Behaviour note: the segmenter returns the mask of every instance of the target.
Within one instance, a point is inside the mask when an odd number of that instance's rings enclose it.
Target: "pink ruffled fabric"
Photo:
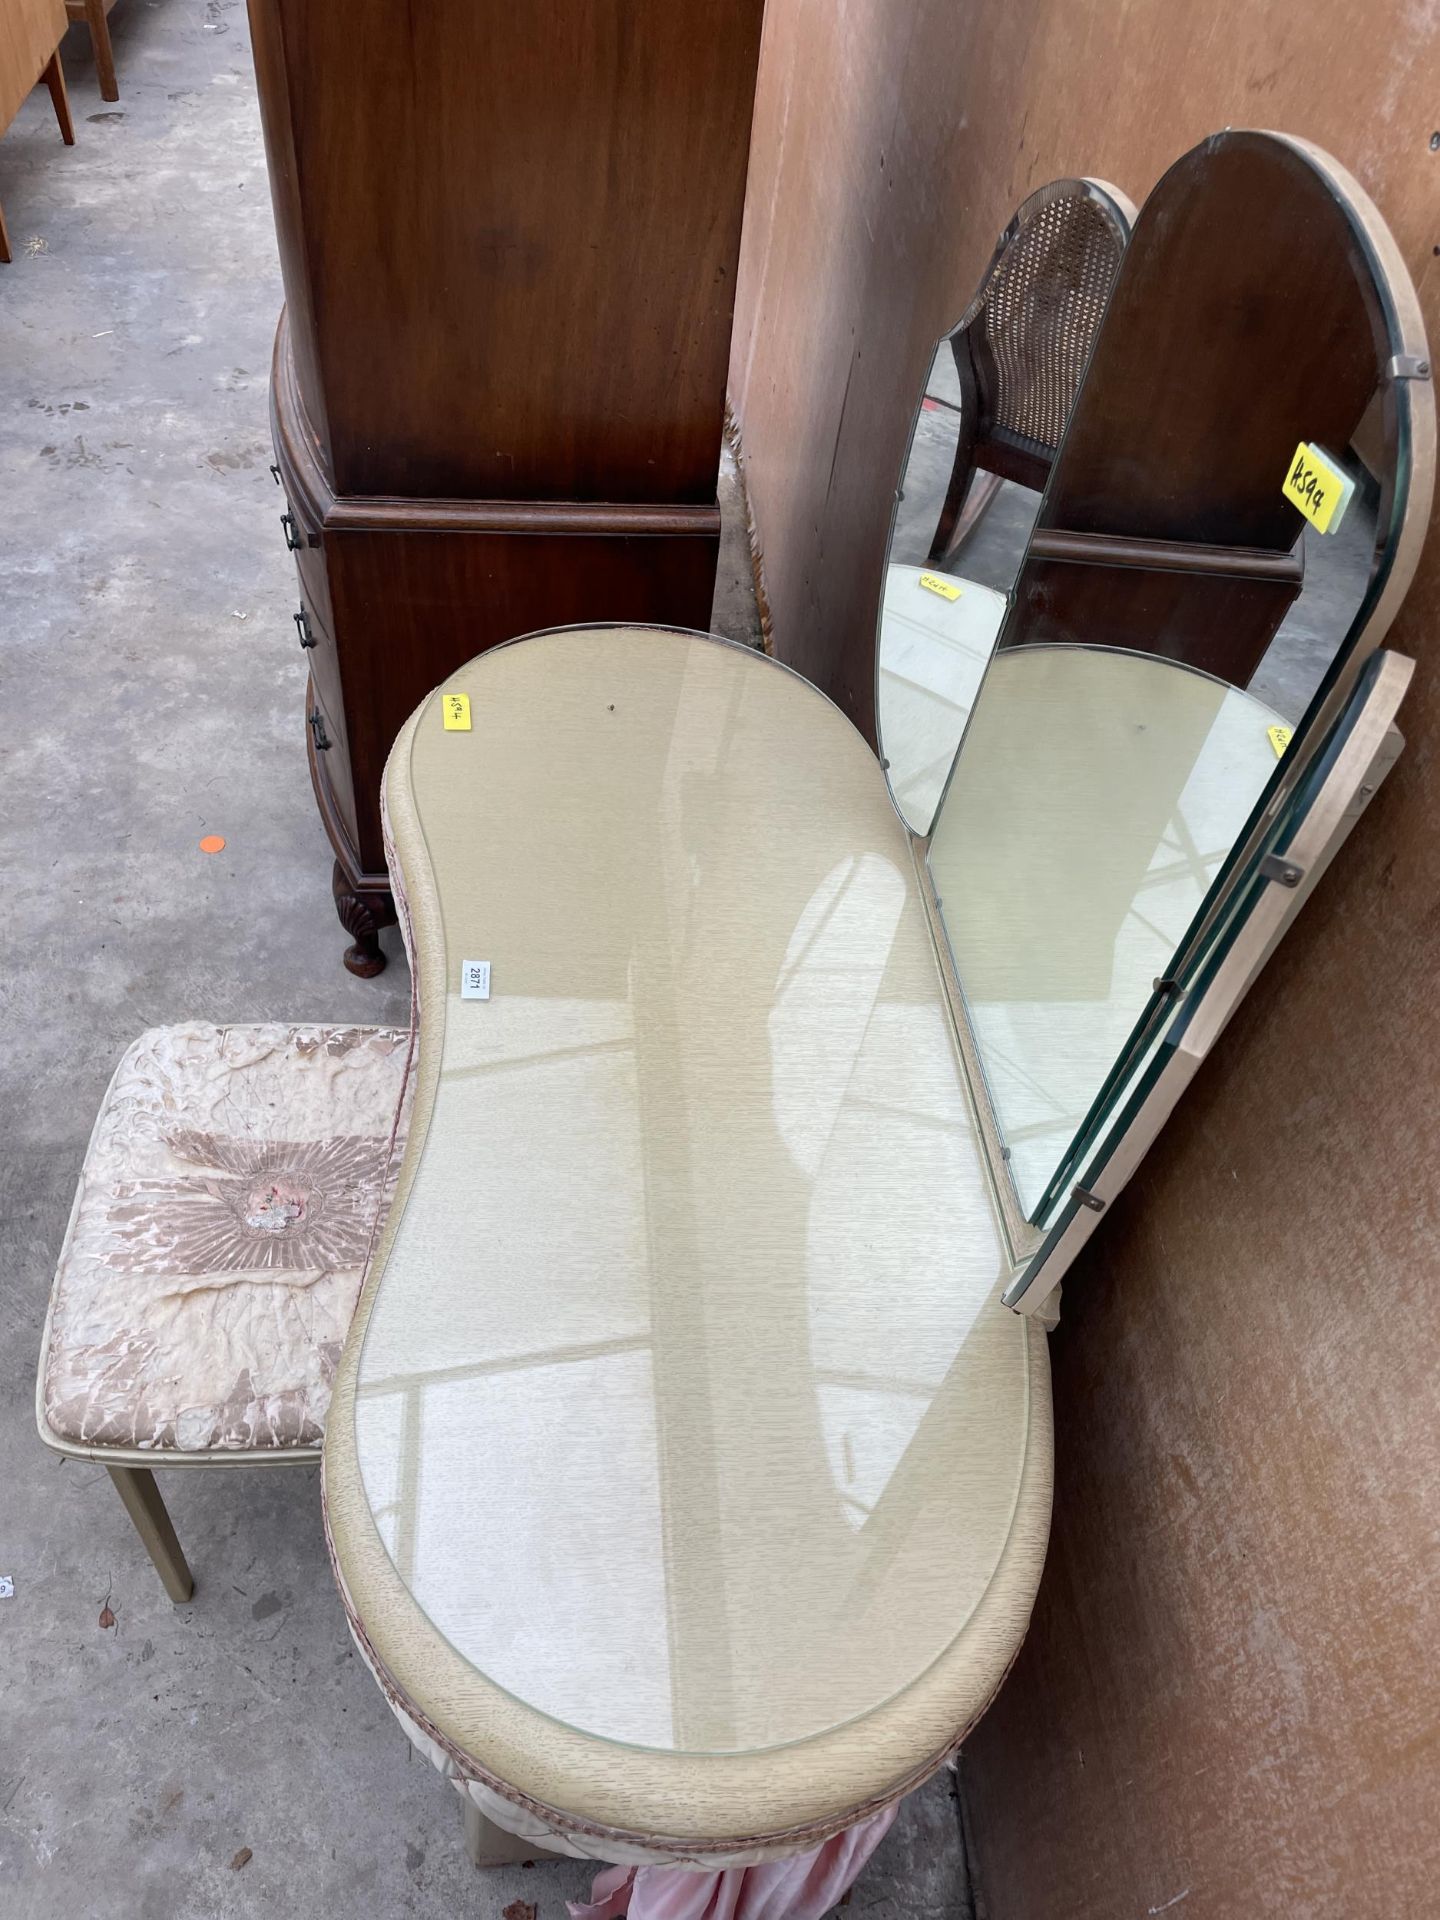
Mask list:
[[[759,1865],[706,1872],[676,1867],[609,1867],[594,1879],[591,1902],[566,1902],[573,1920],[681,1920],[819,1920],[836,1906],[857,1877],[896,1817],[898,1802],[804,1854]]]

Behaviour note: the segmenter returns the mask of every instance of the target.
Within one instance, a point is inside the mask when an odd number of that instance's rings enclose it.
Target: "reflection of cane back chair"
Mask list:
[[[1004,478],[1041,491],[1063,434],[1134,218],[1134,207],[1117,189],[1089,179],[1065,179],[1040,189],[1022,204],[1001,239],[977,299],[949,337],[960,388],[960,431],[953,471],[928,558],[943,566],[968,538]]]

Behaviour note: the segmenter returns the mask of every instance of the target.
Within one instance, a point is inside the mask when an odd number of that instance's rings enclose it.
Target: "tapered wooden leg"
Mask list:
[[[176,1602],[190,1601],[194,1589],[193,1579],[151,1470],[107,1465],[107,1471],[158,1572],[168,1595]]]
[[[43,71],[42,76],[48,86],[64,143],[72,146],[75,142],[74,129],[60,54],[58,46]]]
[[[110,32],[108,24],[106,0],[85,0],[85,18],[91,34],[101,97],[108,102],[117,101],[119,97]]]
[[[8,233],[3,214],[3,206],[0,206],[0,263],[11,263],[13,257],[11,251]]]
[[[465,1840],[467,1852],[472,1864],[481,1868],[522,1863],[529,1860],[568,1857],[538,1845],[532,1840],[512,1834],[489,1820],[467,1793],[463,1798]]]

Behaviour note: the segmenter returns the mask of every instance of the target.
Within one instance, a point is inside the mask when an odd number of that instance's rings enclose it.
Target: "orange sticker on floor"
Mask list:
[[[208,835],[199,840],[199,848],[203,853],[212,855],[220,852],[225,849],[226,843],[224,837],[216,835]]]

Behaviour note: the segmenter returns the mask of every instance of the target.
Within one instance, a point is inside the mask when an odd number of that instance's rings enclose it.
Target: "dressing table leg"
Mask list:
[[[193,1578],[151,1471],[147,1469],[107,1466],[107,1471],[172,1601],[183,1604],[192,1598],[194,1587]]]
[[[470,1861],[478,1868],[517,1864],[536,1859],[567,1858],[522,1836],[512,1834],[489,1820],[470,1796],[466,1793],[463,1797],[465,1844]]]

